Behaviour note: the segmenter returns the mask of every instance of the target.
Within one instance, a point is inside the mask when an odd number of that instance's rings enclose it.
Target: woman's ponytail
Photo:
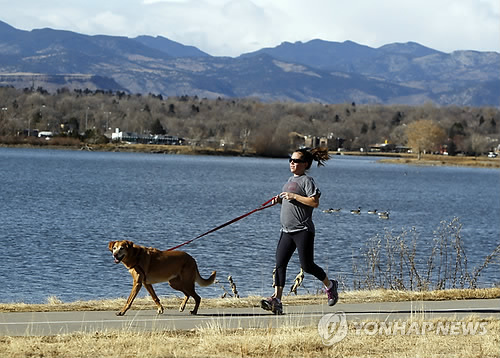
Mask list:
[[[324,166],[326,161],[330,159],[328,148],[322,147],[316,147],[318,148],[311,149],[311,153],[314,160],[318,162],[318,167],[320,166]]]
[[[298,152],[302,154],[302,156],[307,163],[307,170],[311,167],[313,160],[318,162],[318,167],[320,166],[324,166],[326,161],[330,159],[328,148],[322,147],[317,147],[312,149],[306,148],[302,148],[295,151]]]

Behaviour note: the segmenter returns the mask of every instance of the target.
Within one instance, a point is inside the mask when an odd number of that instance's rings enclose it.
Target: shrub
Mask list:
[[[500,256],[500,244],[485,258],[483,264],[470,271],[468,267],[467,257],[464,249],[461,233],[462,225],[457,217],[448,222],[442,221],[435,233],[434,243],[426,260],[417,259],[417,250],[418,234],[414,227],[410,230],[403,230],[398,236],[387,230],[382,237],[378,235],[368,241],[362,249],[361,254],[362,261],[358,263],[357,259],[353,259],[354,289],[370,289],[383,288],[395,290],[440,290],[450,288],[477,288],[477,281],[481,273],[495,257]]]

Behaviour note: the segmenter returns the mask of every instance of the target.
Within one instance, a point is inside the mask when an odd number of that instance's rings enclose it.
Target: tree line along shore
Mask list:
[[[50,144],[70,147],[87,145],[94,147],[109,143],[117,127],[120,132],[133,133],[152,144],[168,135],[192,149],[160,149],[175,152],[208,152],[283,157],[298,146],[327,146],[333,153],[340,149],[347,152],[367,153],[373,150],[407,152],[410,147],[414,153],[445,153],[449,156],[462,155],[479,157],[499,149],[500,131],[497,124],[500,120],[500,109],[492,107],[463,107],[453,106],[439,107],[429,103],[421,106],[360,104],[354,102],[337,104],[276,102],[266,103],[253,98],[220,98],[212,99],[189,96],[165,97],[153,94],[142,95],[121,92],[60,89],[52,94],[41,88],[27,88],[23,90],[7,87],[0,87],[0,143],[7,145],[22,145],[44,146],[40,133],[51,133]]]

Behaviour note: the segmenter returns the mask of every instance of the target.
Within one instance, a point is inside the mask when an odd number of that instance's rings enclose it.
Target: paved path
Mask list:
[[[391,320],[404,319],[411,316],[426,319],[432,319],[438,317],[458,318],[471,315],[500,318],[500,299],[486,299],[482,300],[434,301],[346,304],[338,304],[332,308],[326,305],[284,306],[285,315],[275,316],[257,307],[237,308],[200,309],[199,314],[195,316],[190,315],[187,310],[183,313],[173,310],[166,310],[163,315],[157,315],[154,310],[130,311],[124,317],[117,317],[114,312],[107,311],[57,312],[0,313],[0,335],[24,336],[35,335],[50,335],[65,334],[75,332],[100,332],[114,330],[147,331],[162,330],[188,330],[200,327],[244,328],[251,327],[278,327],[282,325],[316,325],[324,314],[338,312],[345,312],[348,321],[375,320]]]

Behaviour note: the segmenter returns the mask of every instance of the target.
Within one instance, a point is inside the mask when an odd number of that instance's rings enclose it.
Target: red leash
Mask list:
[[[258,211],[260,211],[275,205],[274,203],[269,205],[272,201],[273,201],[274,197],[264,203],[259,207],[249,212],[234,219],[214,228],[190,240],[171,248],[165,251],[171,251],[188,244],[208,234],[218,230],[224,227],[242,219],[247,216]]]

